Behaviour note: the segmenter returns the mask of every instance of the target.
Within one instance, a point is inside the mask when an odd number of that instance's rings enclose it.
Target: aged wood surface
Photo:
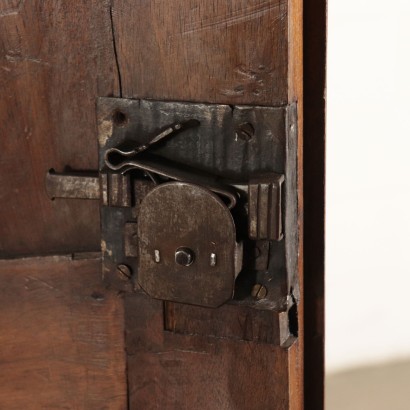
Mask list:
[[[171,409],[232,410],[264,410],[269,409],[282,410],[289,409],[289,377],[288,373],[289,355],[287,350],[269,345],[210,337],[180,335],[164,330],[163,302],[153,300],[143,295],[126,297],[126,332],[129,374],[130,409],[149,409],[167,410]],[[227,326],[224,321],[214,323],[215,327]]]
[[[97,250],[99,246],[99,221],[98,202],[76,200],[51,202],[47,196],[44,186],[46,172],[52,167],[61,172],[66,167],[82,170],[97,169],[97,155],[95,101],[96,96],[106,96],[118,93],[118,87],[112,36],[109,1],[83,0],[73,2],[63,1],[20,0],[0,2],[0,144],[1,155],[0,192],[1,211],[0,216],[1,234],[0,241],[0,256]]]
[[[226,333],[227,319],[214,322],[213,336],[180,334],[166,330],[164,303],[139,295],[125,297],[125,325],[130,409],[282,409],[323,408],[322,368],[314,368],[323,357],[323,268],[321,260],[322,242],[313,250],[322,235],[323,208],[315,206],[323,200],[323,185],[315,188],[315,177],[323,178],[323,106],[317,93],[322,91],[324,72],[321,67],[317,84],[314,47],[323,44],[325,3],[321,0],[307,0],[305,35],[310,38],[306,59],[313,56],[306,70],[302,73],[302,0],[154,0],[89,0],[49,2],[38,0],[9,1],[0,3],[0,129],[1,169],[0,256],[95,250],[99,247],[98,202],[49,200],[44,190],[44,178],[50,167],[60,171],[65,167],[82,170],[97,169],[95,102],[96,96],[108,96],[255,105],[278,105],[297,101],[299,114],[299,210],[307,219],[308,244],[300,250],[299,278],[302,292],[299,307],[299,339],[290,349],[218,336]],[[0,406],[7,409],[36,408],[127,409],[121,299],[100,287],[99,261],[37,261],[32,260],[1,262]],[[313,97],[308,102],[308,139],[303,150],[303,93]],[[303,180],[310,195],[305,211],[302,190],[303,153],[312,172]],[[304,334],[310,351],[305,371],[307,382],[303,389]],[[310,280],[303,285],[303,261],[306,257]],[[302,90],[302,74],[309,78],[311,88]],[[193,322],[183,328],[181,333],[200,324]],[[182,309],[173,319],[185,321]],[[322,24],[314,26],[318,10]],[[309,328],[304,329],[303,322],[306,316]]]
[[[5,410],[42,409],[126,410],[127,396],[123,330],[123,300],[114,293],[106,291],[101,285],[100,274],[100,260],[72,260],[67,257],[51,257],[20,260],[0,261],[0,408]]]
[[[192,306],[179,303],[165,302],[164,317],[164,328],[169,331],[181,334],[209,336],[213,336],[217,338],[223,338],[242,341],[250,341],[258,343],[265,343],[278,346],[291,344],[295,338],[289,332],[289,317],[288,312],[281,312],[266,310],[255,309],[244,306],[228,304],[222,306],[217,309],[210,308],[206,309],[198,306]],[[297,333],[297,324],[291,323],[291,329]]]
[[[128,97],[237,104],[279,105],[287,102],[288,92],[288,11],[287,0],[239,0],[233,1],[209,0],[182,0],[177,2],[166,0],[147,1],[143,0],[113,0],[113,19],[123,97]]]
[[[289,80],[288,95],[289,101],[297,101],[298,105],[298,197],[299,247],[298,272],[299,286],[298,323],[298,340],[289,352],[289,381],[290,409],[303,409],[306,405],[306,401],[304,395],[304,340],[305,336],[304,309],[304,254],[303,250],[304,238],[304,188],[303,183],[304,161],[303,153],[304,141],[304,117],[303,70],[304,59],[303,28],[303,12],[305,5],[304,0],[289,0],[289,27],[288,36],[289,46],[288,50],[289,68]]]

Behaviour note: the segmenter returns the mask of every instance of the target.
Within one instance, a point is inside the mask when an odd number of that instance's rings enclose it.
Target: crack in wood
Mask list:
[[[123,95],[122,90],[122,82],[121,73],[118,54],[116,41],[115,36],[114,22],[113,15],[113,8],[112,3],[109,8],[110,20],[112,36],[113,50],[115,59],[115,63],[117,71],[119,90],[119,96],[121,99]]]

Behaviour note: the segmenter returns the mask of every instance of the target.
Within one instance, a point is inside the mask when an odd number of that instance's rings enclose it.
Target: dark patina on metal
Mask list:
[[[169,182],[158,186],[143,199],[138,217],[138,284],[150,295],[155,298],[210,307],[217,307],[233,298],[236,277],[242,265],[242,248],[236,241],[236,229],[231,213],[219,197],[203,187],[187,183],[177,182]],[[218,263],[212,263],[212,256]]]
[[[297,193],[297,104],[278,107],[258,107],[104,98],[98,98],[97,110],[99,151],[99,172],[57,174],[51,170],[46,176],[46,189],[50,198],[96,199],[100,201],[102,265],[103,280],[109,287],[126,292],[144,292],[154,298],[177,303],[181,310],[186,305],[197,305],[199,310],[191,308],[185,311],[186,323],[182,326],[164,316],[165,329],[180,333],[203,333],[208,336],[238,338],[242,340],[255,340],[289,347],[297,335],[295,328],[299,290],[297,271],[298,258]],[[233,320],[250,307],[255,325],[270,328],[267,334],[244,335],[240,325],[234,333],[214,332],[212,325],[196,328],[198,318],[215,320],[218,310],[212,309],[227,303]]]
[[[297,264],[298,252],[297,205],[297,105],[274,107],[258,107],[104,98],[98,98],[97,110],[99,151],[99,173],[89,174],[46,174],[46,189],[51,198],[99,199],[101,204],[101,245],[103,256],[103,279],[109,286],[125,291],[144,291],[154,298],[209,307],[215,307],[227,302],[286,313],[298,298]],[[127,267],[128,275],[118,274],[120,267]]]
[[[99,98],[97,108],[99,135],[99,168],[101,181],[120,179],[111,175],[129,176],[130,196],[111,193],[111,202],[104,201],[101,210],[103,262],[104,279],[109,285],[122,290],[134,291],[141,288],[152,297],[202,306],[217,306],[228,301],[257,308],[287,312],[298,292],[297,273],[297,187],[296,174],[297,122],[296,105],[277,107],[256,107],[106,98]],[[115,273],[118,264],[125,264],[133,270],[132,281],[122,282]],[[225,219],[214,210],[213,205],[201,206],[210,199],[218,199]],[[124,119],[119,126],[115,120],[119,112]],[[221,244],[219,250],[209,247],[212,242]],[[255,284],[262,289],[255,298]],[[212,276],[216,269],[220,274]],[[232,224],[226,222],[232,217]]]

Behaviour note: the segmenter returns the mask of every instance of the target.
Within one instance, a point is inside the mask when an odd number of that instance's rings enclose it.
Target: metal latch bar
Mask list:
[[[62,174],[56,173],[53,169],[46,173],[46,183],[45,185],[47,194],[50,199],[60,198],[83,199],[87,199],[100,200],[100,185],[98,173],[94,172],[85,174],[74,173],[72,174],[66,173]]]

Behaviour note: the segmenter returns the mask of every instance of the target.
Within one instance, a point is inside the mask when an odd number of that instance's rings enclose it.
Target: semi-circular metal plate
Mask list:
[[[138,282],[147,294],[155,298],[203,306],[216,307],[232,298],[234,289],[235,271],[236,232],[232,215],[220,198],[205,188],[187,183],[173,182],[160,185],[150,192],[142,201],[138,221],[139,254],[138,269]],[[178,263],[179,259],[185,255],[175,254],[184,248],[193,253],[193,262],[189,264]]]

